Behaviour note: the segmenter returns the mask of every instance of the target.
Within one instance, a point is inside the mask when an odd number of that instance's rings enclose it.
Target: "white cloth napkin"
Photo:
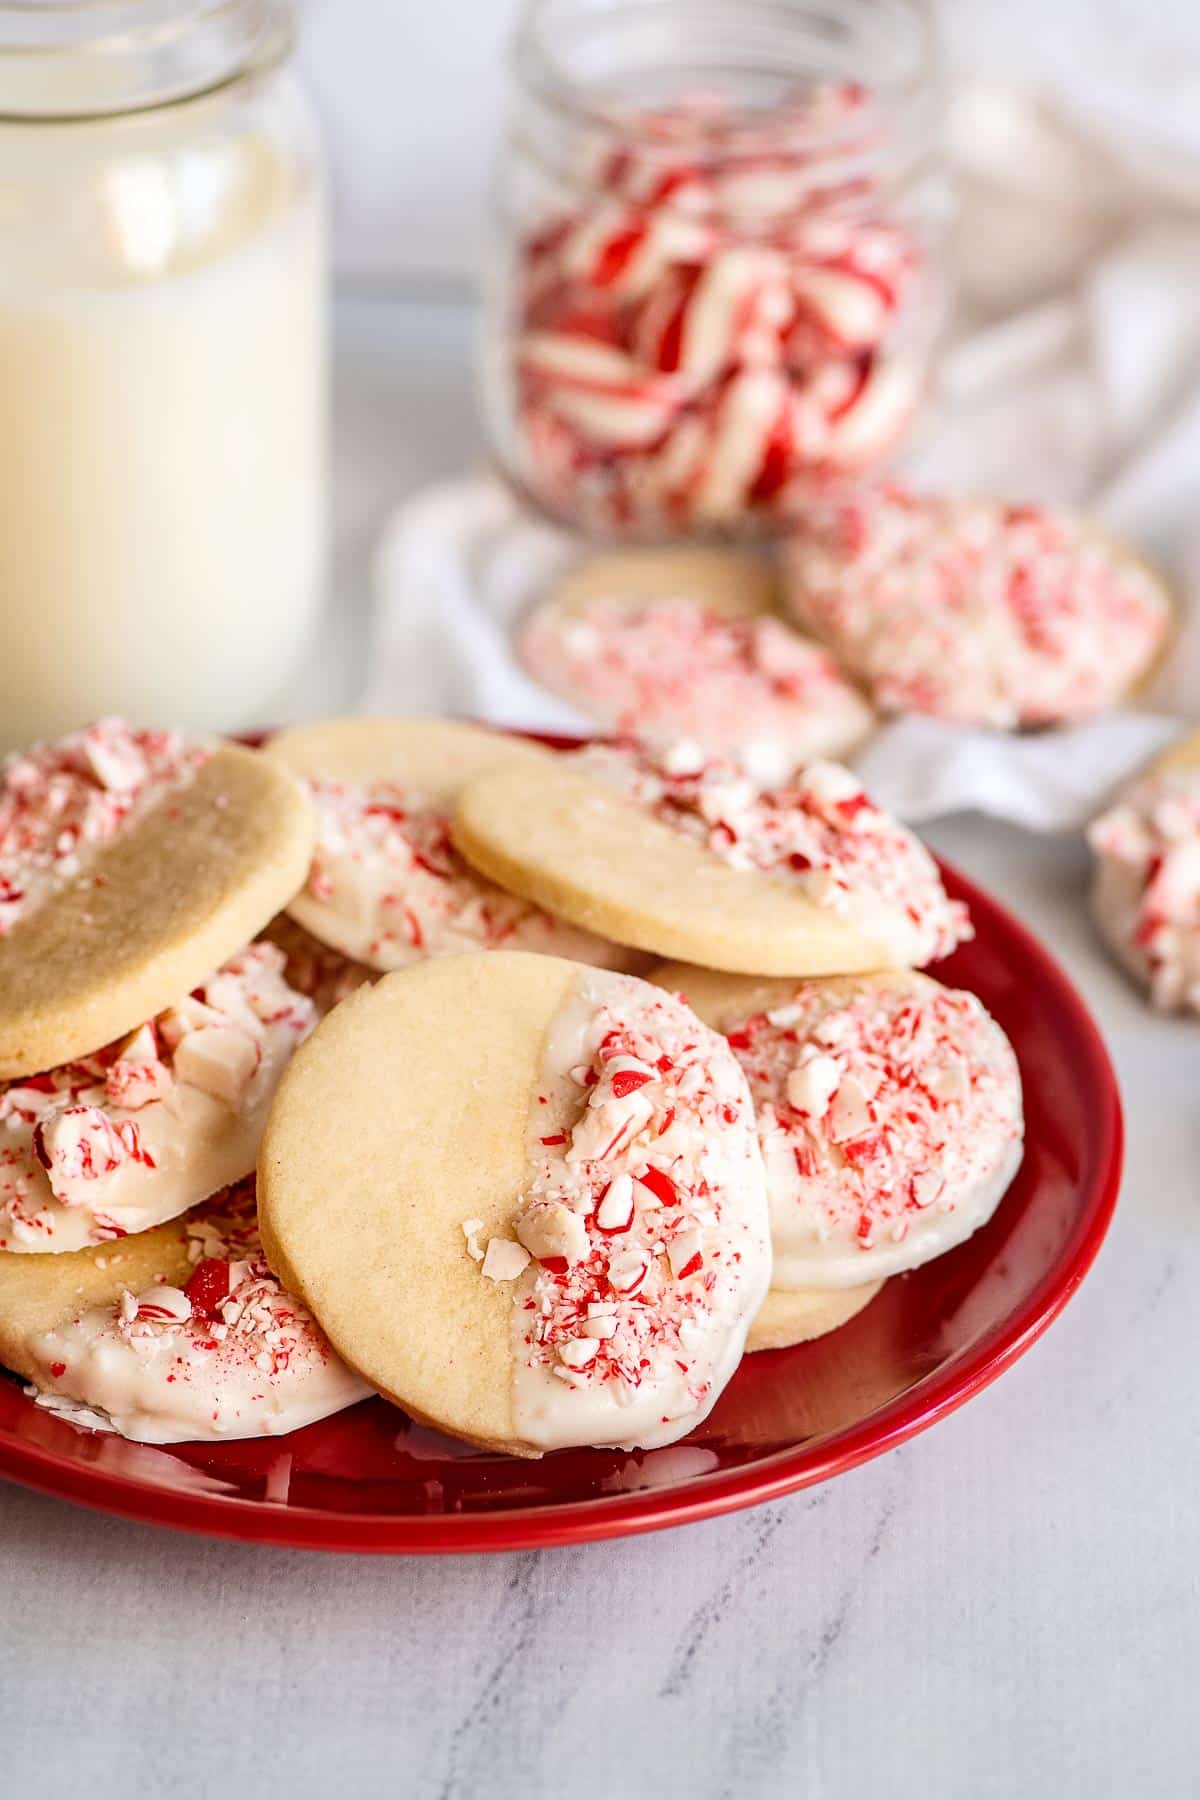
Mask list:
[[[1077,57],[1048,98],[974,82],[961,89],[950,114],[949,139],[964,195],[958,253],[965,323],[942,361],[937,405],[903,473],[947,488],[1087,506],[1109,527],[1162,561],[1178,587],[1183,625],[1171,657],[1140,708],[1065,731],[1016,738],[910,717],[883,727],[858,762],[879,802],[913,820],[971,807],[1038,830],[1076,829],[1095,812],[1116,784],[1200,712],[1200,186],[1200,94],[1200,69],[1177,73],[1167,103],[1140,69],[1122,86],[1113,70],[1087,70]],[[404,504],[384,532],[376,567],[378,614],[366,709],[461,713],[507,724],[586,730],[588,721],[542,691],[514,663],[510,631],[522,611],[580,548],[568,535],[526,515],[493,478],[481,476],[434,489]]]

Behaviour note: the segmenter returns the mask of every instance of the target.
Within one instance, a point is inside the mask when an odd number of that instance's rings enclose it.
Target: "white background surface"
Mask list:
[[[472,1560],[323,1558],[190,1540],[0,1486],[0,1792],[17,1800],[329,1796],[624,1800],[624,1796],[916,1800],[1185,1800],[1197,1791],[1200,1636],[1200,1436],[1195,1408],[1198,1138],[1194,1024],[1154,1020],[1096,950],[1083,911],[1084,856],[1079,846],[960,819],[929,835],[1045,937],[1092,1001],[1119,1064],[1131,1124],[1128,1181],[1111,1239],[1079,1296],[1033,1352],[976,1402],[900,1451],[808,1495],[684,1531],[573,1551]],[[340,307],[337,447],[341,609],[298,709],[346,704],[358,682],[367,549],[387,506],[421,481],[460,470],[474,455],[465,309],[357,301]]]

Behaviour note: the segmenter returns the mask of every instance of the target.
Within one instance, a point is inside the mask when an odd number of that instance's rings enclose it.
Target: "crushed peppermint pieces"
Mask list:
[[[1200,1011],[1200,768],[1178,766],[1152,772],[1135,782],[1112,807],[1094,821],[1087,836],[1097,860],[1094,900],[1099,920],[1125,961],[1142,973],[1149,986],[1152,1003],[1158,1011]]]
[[[800,624],[822,638],[885,712],[914,711],[993,728],[1035,727],[1087,719],[1119,699],[1148,667],[1170,630],[1170,606],[1161,583],[1150,571],[1077,516],[1032,506],[924,495],[892,483],[863,491],[815,516],[792,553],[791,609]]]

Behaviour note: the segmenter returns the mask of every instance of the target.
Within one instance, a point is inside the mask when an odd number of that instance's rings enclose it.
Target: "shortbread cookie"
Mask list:
[[[306,1309],[284,1289],[265,1263],[255,1220],[254,1183],[247,1180],[176,1222],[111,1245],[59,1257],[0,1256],[0,1361],[35,1385],[40,1403],[74,1423],[150,1443],[232,1439],[285,1434],[353,1404],[371,1390],[338,1359]]]
[[[282,1083],[259,1157],[262,1228],[270,1262],[303,1297],[349,1364],[414,1416],[475,1443],[527,1456],[569,1445],[657,1446],[676,1440],[704,1418],[737,1366],[748,1326],[767,1289],[770,1267],[765,1181],[745,1080],[727,1045],[679,1002],[635,978],[530,954],[504,952],[427,961],[352,996],[321,1025]]]
[[[1200,733],[1192,733],[1170,748],[1143,773],[1126,786],[1114,804],[1093,822],[1088,834],[1095,861],[1091,903],[1100,932],[1121,963],[1149,992],[1153,1005],[1160,1011],[1200,1011]]]
[[[651,744],[690,739],[711,750],[737,750],[756,770],[774,775],[804,760],[845,754],[863,741],[872,726],[873,713],[828,652],[775,617],[760,613],[739,617],[708,603],[682,581],[659,598],[638,600],[621,585],[623,557],[602,558],[602,566],[612,565],[612,587],[585,599],[560,590],[537,607],[520,630],[517,648],[525,667],[543,685],[592,718],[605,731],[631,735]]]
[[[0,777],[0,1079],[29,1075],[75,1058],[125,1034],[184,994],[255,935],[303,883],[313,844],[312,811],[298,782],[255,752],[233,746],[189,747],[170,733],[138,732],[113,721],[7,759]]]
[[[931,856],[911,833],[871,803],[856,778],[837,764],[819,763],[797,770],[778,786],[766,787],[733,758],[706,757],[692,744],[659,751],[627,745],[590,747],[537,770],[512,769],[485,776],[464,789],[454,816],[455,843],[489,877],[576,922],[626,943],[713,967],[749,973],[813,974],[921,964],[946,954],[971,933],[965,907],[948,899]]]
[[[125,1038],[84,1058],[0,1087],[0,1251],[22,1253],[72,1252],[160,1225],[253,1171],[263,1123],[283,1068],[316,1019],[314,1003],[283,980],[284,953],[273,944],[259,941],[238,954],[194,990]]]
[[[747,1353],[787,1348],[825,1336],[846,1324],[867,1306],[883,1288],[884,1282],[880,1280],[842,1289],[807,1288],[788,1291],[771,1288],[750,1328],[746,1344]]]
[[[548,914],[477,875],[459,856],[450,837],[449,814],[462,784],[489,769],[510,766],[536,771],[553,763],[549,753],[519,738],[449,721],[342,719],[284,732],[270,742],[266,752],[308,782],[317,817],[317,842],[307,882],[287,910],[310,934],[358,962],[383,972],[435,955],[493,948],[528,949],[614,968],[631,966],[628,953]]]
[[[854,1290],[866,1304],[865,1286],[918,1266],[960,1244],[991,1217],[1021,1163],[1024,1113],[1019,1069],[1009,1041],[975,996],[908,971],[806,982],[745,980],[671,964],[653,972],[654,981],[686,996],[699,1016],[725,1034],[749,1081],[768,1178],[774,1262],[773,1291]]]
[[[823,640],[884,712],[918,711],[961,722],[1004,729],[1062,724],[1086,719],[1119,702],[1146,674],[1167,642],[1173,609],[1165,582],[1136,557],[1081,517],[1031,506],[923,495],[890,485],[871,489],[833,507],[796,542],[790,555],[788,605],[797,622]]]
[[[655,603],[685,597],[701,604],[708,612],[729,618],[748,617],[778,611],[781,584],[776,569],[762,558],[714,547],[669,547],[660,549],[622,550],[591,556],[561,577],[554,588],[553,603],[564,613],[585,614],[597,601],[636,609]]]

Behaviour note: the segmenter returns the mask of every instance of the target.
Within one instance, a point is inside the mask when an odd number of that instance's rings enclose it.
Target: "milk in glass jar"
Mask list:
[[[55,0],[34,7],[0,2],[0,619],[0,737],[8,744],[58,732],[108,712],[197,730],[247,725],[284,689],[311,638],[322,594],[326,551],[326,238],[321,163],[307,103],[288,70],[290,11],[276,0]]]

